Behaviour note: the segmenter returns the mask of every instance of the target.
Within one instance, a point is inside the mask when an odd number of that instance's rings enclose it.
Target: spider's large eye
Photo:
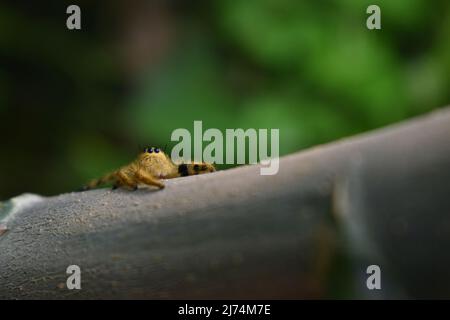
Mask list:
[[[153,148],[148,148],[147,151],[148,153],[152,153],[153,152]]]
[[[156,148],[154,149],[155,153],[159,153],[160,151],[160,149],[158,148]]]

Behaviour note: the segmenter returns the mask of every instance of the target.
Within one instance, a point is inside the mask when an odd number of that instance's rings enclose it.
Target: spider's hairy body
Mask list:
[[[121,168],[98,179],[93,180],[86,185],[84,189],[90,189],[98,187],[104,184],[113,183],[113,188],[122,187],[135,190],[141,184],[153,186],[160,188],[165,188],[161,179],[169,179],[184,176],[200,174],[216,171],[212,164],[206,163],[175,164],[164,152],[157,148],[146,148],[133,162]]]

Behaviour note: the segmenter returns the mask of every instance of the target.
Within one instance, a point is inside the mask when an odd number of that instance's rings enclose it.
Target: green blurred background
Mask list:
[[[192,128],[194,120],[203,120],[203,128],[280,128],[280,153],[284,154],[393,123],[446,105],[450,99],[450,1],[401,0],[371,1],[352,0],[330,1],[260,0],[234,1],[137,1],[2,1],[0,5],[0,200],[25,192],[33,192],[48,195],[75,190],[85,182],[133,159],[140,145],[170,145],[170,133],[177,128]],[[69,4],[79,4],[82,12],[82,31],[69,31],[66,27],[66,9]],[[366,7],[377,3],[381,8],[382,31],[366,29]]]

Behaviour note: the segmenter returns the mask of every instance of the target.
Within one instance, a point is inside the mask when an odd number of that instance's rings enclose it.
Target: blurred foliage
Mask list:
[[[422,0],[376,1],[381,8],[382,30],[369,31],[366,27],[366,7],[373,2],[362,0],[304,1],[287,0],[209,1],[173,1],[78,1],[82,11],[82,31],[68,31],[65,26],[67,1],[3,1],[0,5],[0,118],[1,122],[0,199],[26,192],[53,194],[74,190],[88,180],[131,160],[141,145],[170,145],[170,133],[177,128],[193,128],[193,120],[203,120],[203,128],[279,128],[281,155],[382,126],[446,105],[450,97],[450,3],[445,0],[429,2]]]

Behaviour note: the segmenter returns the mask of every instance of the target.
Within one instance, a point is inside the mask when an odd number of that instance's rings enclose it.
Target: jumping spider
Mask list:
[[[92,180],[82,189],[87,190],[109,183],[113,183],[113,189],[120,187],[124,187],[129,189],[136,190],[139,184],[151,185],[160,188],[165,188],[160,179],[168,179],[185,176],[214,172],[216,168],[212,164],[201,162],[203,163],[175,164],[160,148],[152,147],[143,150],[133,162],[121,168],[98,179]]]

